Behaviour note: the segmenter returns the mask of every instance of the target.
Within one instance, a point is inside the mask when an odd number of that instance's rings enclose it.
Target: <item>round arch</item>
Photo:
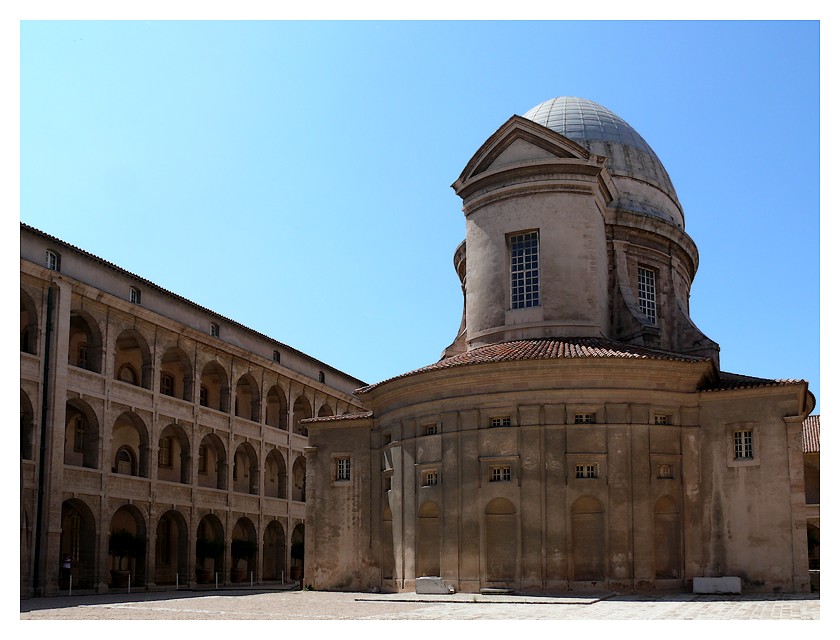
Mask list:
[[[170,424],[164,428],[158,441],[158,466],[157,475],[159,480],[171,482],[178,482],[184,484],[190,484],[191,480],[190,457],[190,441],[182,426],[175,424]]]
[[[68,353],[68,364],[97,373],[102,373],[102,335],[98,323],[90,314],[82,310],[72,310],[70,317],[69,344]]]
[[[200,583],[212,583],[217,575],[224,576],[224,555],[225,547],[224,529],[221,522],[215,514],[207,514],[201,520],[197,528],[195,549],[196,559],[196,580]]]
[[[75,398],[66,402],[65,421],[64,464],[92,468],[99,468],[99,457],[100,429],[98,420],[94,411],[85,401]]]
[[[268,523],[263,536],[263,548],[262,577],[264,581],[284,581],[286,577],[286,536],[285,531],[281,523],[275,520]]]
[[[59,587],[66,590],[70,585],[84,589],[93,588],[97,581],[95,562],[96,556],[96,522],[93,513],[87,504],[79,499],[74,498],[63,501],[61,511],[61,532],[58,557],[54,560],[59,571]],[[68,560],[70,565],[69,572],[65,566]]]
[[[254,447],[246,441],[239,444],[236,449],[233,456],[233,490],[242,493],[259,494],[259,465],[257,456]]]
[[[109,583],[111,587],[124,587],[129,584],[141,586],[145,584],[145,575],[147,543],[148,538],[146,525],[143,515],[135,505],[126,504],[117,508],[110,520],[109,531],[109,542],[108,546],[110,577]]]
[[[20,349],[22,352],[34,355],[38,353],[38,321],[36,307],[33,300],[29,294],[21,288],[20,297]]]
[[[202,370],[200,386],[199,401],[201,405],[213,409],[223,412],[228,412],[229,395],[230,391],[227,372],[218,361],[213,360],[205,364]]]
[[[173,509],[162,514],[157,523],[155,539],[155,583],[160,585],[185,584],[189,582],[188,570],[189,554],[189,540],[187,523],[183,515],[178,511]]]
[[[151,388],[152,370],[152,358],[148,343],[141,333],[135,329],[124,329],[116,339],[114,350],[114,376],[119,381],[149,389]]]
[[[123,412],[115,421],[112,429],[111,444],[113,453],[112,458],[112,471],[119,474],[132,475],[148,478],[150,474],[149,469],[150,446],[148,429],[142,419],[136,414],[132,412]]]

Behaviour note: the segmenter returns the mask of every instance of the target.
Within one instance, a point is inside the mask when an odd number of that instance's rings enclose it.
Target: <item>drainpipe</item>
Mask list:
[[[47,300],[46,321],[44,345],[44,364],[39,455],[37,506],[35,516],[34,556],[33,587],[37,596],[39,590],[41,555],[41,522],[45,489],[46,457],[47,423],[49,388],[51,342],[54,290],[51,286],[47,292]]]

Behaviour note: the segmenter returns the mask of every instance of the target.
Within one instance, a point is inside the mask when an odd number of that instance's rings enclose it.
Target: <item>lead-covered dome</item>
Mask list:
[[[624,120],[601,105],[586,99],[574,97],[558,97],[541,103],[525,113],[524,117],[550,129],[574,141],[593,153],[609,157],[607,168],[613,176],[620,193],[618,205],[636,212],[663,218],[683,227],[682,210],[670,177],[656,154],[644,139]],[[640,181],[656,190],[641,188],[632,181]]]

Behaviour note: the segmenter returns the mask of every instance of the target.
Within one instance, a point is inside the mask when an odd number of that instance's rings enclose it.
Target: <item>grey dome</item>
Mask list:
[[[609,157],[607,166],[612,176],[624,176],[644,182],[664,192],[677,208],[681,211],[676,192],[666,170],[650,146],[627,122],[601,105],[586,99],[574,97],[558,97],[541,103],[525,113],[524,117],[550,129],[574,141],[593,153]],[[638,193],[628,193],[618,184],[622,197],[619,204],[641,212],[663,217],[679,224],[675,217],[646,198],[640,198]]]

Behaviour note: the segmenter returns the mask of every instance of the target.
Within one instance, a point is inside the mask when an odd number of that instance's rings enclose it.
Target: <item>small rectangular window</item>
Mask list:
[[[598,477],[597,465],[593,464],[578,464],[575,468],[575,477],[583,479],[593,479]]]
[[[202,384],[200,387],[199,397],[200,405],[203,406],[208,406],[208,388]]]
[[[164,395],[170,396],[174,396],[174,377],[169,374],[163,373],[165,374],[161,374],[160,385],[160,393]]]
[[[734,460],[748,460],[753,459],[753,434],[752,430],[745,430],[741,431],[733,431],[734,445]]]
[[[429,424],[425,426],[425,435],[436,435],[438,432],[438,425],[436,424]]]
[[[638,282],[639,306],[641,311],[650,324],[656,324],[657,319],[656,304],[656,295],[655,272],[648,268],[638,267]]]
[[[318,376],[318,380],[320,383],[324,383],[325,381],[325,375],[323,371],[319,371]]]
[[[525,233],[509,236],[509,251],[511,294],[511,309],[518,309],[540,306],[539,283],[539,231],[533,231]]]
[[[52,251],[48,250],[46,252],[46,267],[51,270],[56,271],[60,271],[60,255]]]
[[[576,413],[574,417],[574,424],[595,424],[595,413]]]
[[[336,462],[336,481],[350,481],[350,458],[339,458]]]
[[[172,437],[165,437],[160,440],[159,459],[159,467],[172,467]]]
[[[281,356],[280,352],[274,349],[273,354],[273,362],[278,363],[280,362]]]
[[[438,484],[438,474],[437,470],[428,470],[423,472],[423,486],[434,486]]]
[[[215,323],[211,323],[210,330],[210,332],[211,336],[215,337],[219,337],[220,333],[220,329],[219,324],[214,322]]]
[[[129,292],[129,302],[136,304],[140,304],[141,300],[141,292],[139,288],[135,287],[130,287]]]
[[[511,427],[511,417],[496,417],[490,419],[489,425],[491,428],[502,427]]]
[[[81,416],[77,416],[75,420],[74,429],[74,452],[84,452],[84,441],[85,427],[84,418]]]
[[[672,419],[670,415],[664,414],[654,414],[654,425],[668,425],[672,424]]]
[[[79,368],[88,369],[88,356],[87,347],[86,343],[79,343],[78,347],[77,356],[77,365]]]
[[[511,469],[510,465],[499,465],[490,467],[490,482],[507,482],[511,481]]]

